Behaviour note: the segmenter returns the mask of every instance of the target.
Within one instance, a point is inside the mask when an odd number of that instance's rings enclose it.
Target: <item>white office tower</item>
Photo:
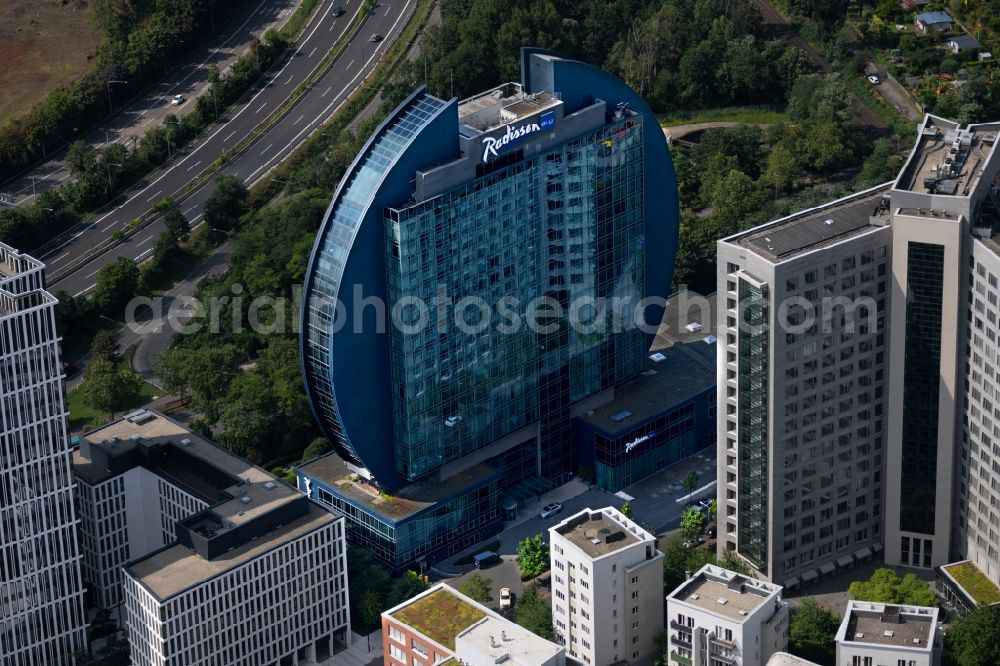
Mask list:
[[[849,600],[845,615],[836,635],[836,666],[940,666],[942,651],[942,635],[937,624],[939,609],[931,607],[908,606]]]
[[[56,299],[45,290],[43,264],[0,242],[0,575],[0,664],[7,666],[72,664],[72,652],[84,647],[83,585],[81,579],[69,446],[67,436],[63,376],[56,322]]]
[[[96,604],[109,608],[124,603],[132,663],[136,666],[204,666],[292,664],[307,659],[320,662],[348,641],[349,629],[344,519],[331,514],[267,472],[190,431],[161,414],[143,408],[86,435],[73,459],[78,484],[86,580],[92,585]]]
[[[780,586],[757,580],[713,565],[706,565],[667,596],[669,666],[697,664],[707,666],[762,666],[775,654],[785,649],[788,638],[788,605],[782,599]]]
[[[549,529],[550,545],[553,624],[557,637],[566,647],[569,655],[578,661],[595,666],[604,666],[643,659],[657,650],[656,635],[662,631],[663,613],[662,578],[662,554],[658,551],[655,537],[612,507],[598,510],[584,510]]]

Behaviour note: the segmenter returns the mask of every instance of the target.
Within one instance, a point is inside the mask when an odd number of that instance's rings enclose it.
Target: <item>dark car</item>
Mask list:
[[[714,524],[708,528],[706,533],[709,539],[714,539],[717,537],[717,528]]]
[[[341,6],[337,6],[332,10],[331,14],[335,17],[339,17],[343,15],[344,15],[345,11],[343,7]]]
[[[383,36],[379,33],[374,33],[370,38],[369,42],[375,43],[380,42],[383,38]]]

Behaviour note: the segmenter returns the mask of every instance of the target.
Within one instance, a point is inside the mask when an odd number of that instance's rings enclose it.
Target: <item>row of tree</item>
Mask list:
[[[156,81],[198,42],[215,32],[244,0],[157,0],[153,2],[141,2],[137,0],[91,0],[87,4],[92,22],[101,30],[105,38],[96,55],[93,69],[74,84],[57,88],[27,113],[0,126],[0,181],[8,179],[26,166],[55,151],[79,132],[92,125],[95,119],[105,117],[113,108]]]

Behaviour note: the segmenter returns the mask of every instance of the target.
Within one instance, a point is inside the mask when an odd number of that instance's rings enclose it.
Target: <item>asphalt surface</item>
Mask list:
[[[213,65],[223,72],[248,49],[252,39],[261,37],[268,29],[282,25],[290,15],[298,0],[251,0],[244,3],[229,20],[218,37],[209,42],[198,56],[183,64],[159,85],[121,109],[122,102],[118,100],[114,116],[80,138],[97,149],[109,143],[133,144],[133,137],[141,137],[151,124],[160,122],[169,113],[183,114],[191,109],[195,99],[209,87],[208,76]],[[4,185],[1,189],[12,196],[19,206],[32,203],[35,194],[59,185],[71,175],[64,161],[65,151],[61,150],[50,159]],[[186,100],[176,107],[170,103],[172,96],[182,94]]]
[[[180,200],[178,193],[222,155],[235,147],[269,117],[316,68],[337,40],[344,34],[361,5],[361,0],[338,0],[323,4],[290,57],[285,59],[262,87],[187,153],[117,208],[102,216],[59,246],[40,257],[47,265],[50,289],[80,296],[92,289],[101,266],[121,256],[141,261],[151,250],[164,228],[161,221],[155,221],[125,242],[98,256],[80,261],[90,249],[108,241],[114,233],[145,212],[166,196],[172,196],[193,226],[200,224],[202,207],[215,187],[210,181]],[[232,175],[250,184],[282,160],[341,104],[361,82],[403,27],[417,0],[381,0],[365,21],[357,35],[319,81],[312,86],[280,120],[256,138],[247,150],[229,161],[221,173]],[[330,9],[341,4],[347,12],[341,17],[334,17]],[[385,38],[373,44],[369,39],[376,32]]]

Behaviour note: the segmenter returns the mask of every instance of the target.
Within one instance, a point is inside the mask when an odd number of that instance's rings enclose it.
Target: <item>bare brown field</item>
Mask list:
[[[100,35],[87,19],[86,3],[81,0],[0,0],[0,123],[25,112],[57,86],[73,82],[90,68],[89,56],[94,52],[100,41]]]

